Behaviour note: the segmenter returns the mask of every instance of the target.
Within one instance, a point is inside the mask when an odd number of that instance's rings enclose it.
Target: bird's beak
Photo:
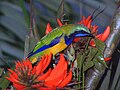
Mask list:
[[[93,36],[90,32],[90,35],[89,36],[93,38],[95,38],[95,36]]]

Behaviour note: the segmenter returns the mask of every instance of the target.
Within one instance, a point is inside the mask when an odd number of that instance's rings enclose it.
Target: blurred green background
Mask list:
[[[29,26],[30,22],[29,18],[30,12],[30,1],[28,0],[0,0],[0,66],[6,66],[7,64],[11,64],[16,60],[21,60],[24,56],[24,44],[26,35],[28,35],[29,31]],[[94,10],[100,7],[100,9],[95,12],[95,14],[99,13],[99,12],[105,8],[105,9],[101,14],[97,16],[93,22],[93,24],[95,24],[99,26],[98,31],[99,29],[99,33],[103,32],[106,27],[107,26],[111,24],[113,15],[114,15],[116,9],[116,5],[115,0],[64,0],[64,12],[65,14],[64,19],[69,21],[67,22],[70,23],[75,23],[79,22],[82,18],[82,16],[86,16],[86,17],[90,15],[94,12]],[[33,0],[32,5],[33,5],[34,15],[36,19],[36,24],[41,38],[43,36],[45,31],[46,25],[49,22],[53,28],[57,27],[58,26],[56,22],[56,17],[60,18],[60,12],[61,10],[60,5],[62,0]],[[112,57],[114,58],[115,57],[115,61],[110,63],[111,70],[108,70],[107,76],[102,80],[98,87],[101,90],[114,90],[116,87],[116,90],[120,90],[119,74],[120,65],[118,61],[119,57],[117,57],[115,56],[119,56],[119,53],[117,52],[114,53],[116,54]],[[117,62],[117,66],[116,64],[115,62]]]

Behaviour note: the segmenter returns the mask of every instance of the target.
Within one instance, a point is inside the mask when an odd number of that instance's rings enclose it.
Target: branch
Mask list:
[[[119,5],[114,16],[113,21],[111,27],[111,33],[105,43],[106,43],[106,47],[104,53],[104,57],[111,57],[113,53],[119,42],[120,38],[119,39],[120,35],[120,3]],[[85,80],[86,90],[94,90],[97,86],[100,80],[104,73],[106,68],[101,64],[99,62],[99,67],[103,69],[99,70],[98,70],[94,67],[87,72]]]
[[[30,34],[26,35],[25,42],[24,50],[25,48],[24,53],[24,60],[28,55],[31,51],[32,51],[34,46],[35,46],[36,42],[35,38],[37,37],[34,37],[33,30],[33,25],[34,23],[35,24],[35,22],[33,23],[33,6],[32,3],[33,3],[32,0],[30,0],[30,24],[29,28],[30,26],[29,33]],[[35,27],[35,25],[34,25],[34,29]],[[37,30],[37,29],[36,28],[36,30]]]

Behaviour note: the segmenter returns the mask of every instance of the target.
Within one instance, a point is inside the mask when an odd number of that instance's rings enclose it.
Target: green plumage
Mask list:
[[[67,37],[67,39],[71,36],[69,35],[75,34],[75,32],[79,31],[83,31],[89,34],[90,34],[90,32],[88,28],[82,25],[76,24],[67,24],[69,25],[64,25],[60,27],[58,27],[52,30],[50,33],[46,35],[42,38],[40,40],[36,45],[32,52],[28,55],[28,58],[32,59],[31,60],[35,58],[43,56],[45,54],[49,54],[51,51],[54,55],[59,52],[60,52],[65,49],[68,45],[66,43],[65,37]],[[56,41],[55,42],[56,38],[59,38],[59,42],[58,43],[55,43]],[[54,42],[53,46],[50,46],[52,41],[53,44]],[[83,35],[85,34],[79,33],[82,35]]]

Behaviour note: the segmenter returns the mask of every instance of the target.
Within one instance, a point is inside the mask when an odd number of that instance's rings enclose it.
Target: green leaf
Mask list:
[[[95,59],[94,61],[93,61],[96,69],[100,72],[103,70],[104,66]]]
[[[70,54],[73,55],[75,54],[75,51],[72,44],[70,47]]]
[[[2,77],[0,80],[0,88],[1,86],[2,90],[5,90],[9,85],[10,81],[9,81],[4,77],[8,77],[9,73],[8,70]],[[15,67],[15,65],[14,65],[11,67],[12,71]]]
[[[93,61],[95,65],[95,68],[100,71],[102,71],[105,66],[107,68],[108,67],[105,61],[104,62],[103,53],[102,55],[100,51],[99,51],[96,56],[96,59],[95,57]],[[101,67],[101,65],[102,65],[102,66]]]
[[[87,61],[89,61],[93,60],[96,56],[97,52],[98,54],[98,49],[96,48],[91,48],[89,49],[90,51],[88,55]]]
[[[73,62],[75,59],[75,51],[73,47],[73,45],[71,45],[69,49],[68,51],[67,49],[67,55],[69,60]]]
[[[2,77],[0,80],[0,86],[2,89],[3,90],[7,88],[10,82],[4,77],[8,76],[8,72],[6,72]]]
[[[70,52],[67,50],[67,56],[69,60],[73,62],[75,58],[75,56],[72,56]]]
[[[76,60],[72,63],[74,63],[74,68],[77,68],[78,66],[77,64],[77,60]]]
[[[81,69],[84,61],[85,60],[85,56],[81,54],[80,54],[78,55],[77,56],[77,64],[79,69]]]
[[[79,69],[81,69],[83,65],[84,61],[88,59],[88,56],[90,52],[89,50],[84,51],[86,52],[82,52],[77,55],[77,64]]]
[[[95,40],[94,38],[96,46],[101,53],[103,53],[103,52],[105,48],[105,43],[100,40],[95,38]]]
[[[105,61],[104,60],[103,54],[100,53],[102,52],[98,52],[97,54],[97,58],[96,58],[98,62],[102,64],[104,67],[108,68],[108,67]]]
[[[88,62],[84,62],[83,68],[84,70],[82,71],[85,71],[94,66],[94,65],[93,61],[86,61]]]
[[[105,67],[108,67],[105,61],[104,62],[103,52],[105,48],[105,43],[98,39],[95,39],[96,49],[97,47],[98,51],[95,57],[96,57],[94,60],[95,66],[98,70],[102,70],[101,66],[99,65],[102,64],[104,68]]]
[[[0,68],[0,76],[1,76],[3,72],[3,68]]]

